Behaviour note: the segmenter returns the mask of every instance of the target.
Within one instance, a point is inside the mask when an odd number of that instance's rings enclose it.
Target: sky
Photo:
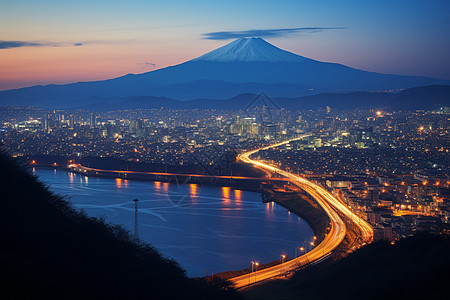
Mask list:
[[[316,60],[339,63],[364,70],[392,74],[426,76],[450,80],[450,0],[351,0],[237,1],[207,1],[107,0],[74,1],[48,0],[0,0],[0,90],[16,88],[40,84],[57,84],[108,79],[132,73],[143,73],[187,61],[228,43],[234,38],[244,35],[260,36],[278,47]]]

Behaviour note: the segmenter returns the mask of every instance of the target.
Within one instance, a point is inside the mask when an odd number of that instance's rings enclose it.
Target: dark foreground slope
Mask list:
[[[228,299],[239,298],[233,290],[222,288],[227,285],[222,281],[214,285],[201,280],[188,278],[176,262],[166,259],[149,245],[135,242],[131,236],[121,228],[77,212],[62,198],[49,192],[45,186],[5,156],[0,154],[0,231],[1,235],[0,252],[1,280],[0,299],[176,299]]]
[[[332,263],[315,266],[305,270],[297,272],[289,281],[284,280],[253,288],[245,292],[245,298],[250,299],[375,299],[450,299],[449,283],[450,279],[450,237],[446,235],[418,234],[419,235],[401,240],[394,245],[384,242],[377,242],[360,249],[344,259]]]

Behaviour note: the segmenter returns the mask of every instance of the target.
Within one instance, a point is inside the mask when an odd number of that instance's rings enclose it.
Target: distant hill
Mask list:
[[[274,97],[296,97],[327,93],[367,91],[371,92],[404,89],[418,86],[439,84],[443,85],[450,84],[450,81],[424,77],[383,74],[355,69],[341,64],[318,61],[283,50],[259,38],[241,38],[201,56],[180,64],[141,74],[130,74],[117,78],[101,81],[83,82],[61,85],[36,86],[0,92],[0,105],[30,105],[49,108],[75,105],[81,103],[89,105],[88,99],[95,97],[135,97],[148,96],[174,98],[182,101],[201,98],[216,99],[226,99],[244,93],[257,93],[264,91]]]
[[[62,197],[52,193],[32,175],[20,168],[3,154],[0,157],[0,231],[1,235],[0,252],[0,268],[2,275],[0,294],[1,299],[239,299],[238,293],[226,288],[227,284],[218,280],[214,285],[199,279],[189,279],[177,263],[164,257],[150,245],[136,241],[122,228],[75,211]]]
[[[426,109],[433,106],[437,108],[445,106],[448,107],[450,106],[450,85],[433,85],[431,86],[425,86],[412,88],[404,90],[397,94],[394,100],[390,105],[393,109],[404,109],[408,107],[411,107],[419,109]]]
[[[450,85],[435,85],[412,88],[404,90],[397,93],[391,92],[363,92],[341,93],[326,93],[295,98],[275,97],[268,100],[268,104],[289,110],[298,111],[313,109],[314,110],[328,106],[335,110],[342,110],[358,108],[382,108],[400,110],[408,110],[413,111],[419,109],[423,109],[427,110],[439,108],[443,106],[450,106]],[[156,97],[148,96],[119,98],[105,98],[97,97],[91,99],[92,104],[77,106],[80,108],[96,111],[104,111],[122,109],[134,109],[139,108],[158,109],[163,107],[167,109],[223,109],[244,110],[253,102],[259,105],[263,105],[255,100],[261,95],[246,93],[227,99],[220,100],[204,99],[200,99],[185,101],[181,101],[164,97]]]

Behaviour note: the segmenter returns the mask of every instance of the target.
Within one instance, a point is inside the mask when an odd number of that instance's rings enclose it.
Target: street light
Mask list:
[[[251,281],[251,275],[252,273],[257,271],[257,267],[259,266],[259,262],[255,261],[251,261],[252,267],[251,272],[249,278],[249,284]],[[256,276],[257,276],[255,272],[255,283],[256,281]]]
[[[255,261],[250,262],[252,263],[252,272],[257,271],[257,267],[259,266],[259,262]]]
[[[286,256],[287,255],[283,254],[281,256],[281,266],[282,264],[281,269],[281,274],[280,275],[284,273],[284,271],[283,264],[286,257]]]
[[[297,254],[297,250],[301,250],[299,251],[302,252],[306,249],[303,247],[296,246],[295,251],[295,257],[298,258],[296,257],[301,256]]]
[[[306,253],[305,251],[306,264],[309,264],[308,255],[307,251]],[[300,247],[299,250],[303,253],[306,249],[304,247]]]

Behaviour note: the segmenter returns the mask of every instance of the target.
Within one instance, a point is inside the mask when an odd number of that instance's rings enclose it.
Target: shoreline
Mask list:
[[[294,192],[286,192],[274,191],[273,186],[262,183],[267,181],[260,177],[258,181],[254,179],[236,179],[225,177],[202,177],[202,175],[172,174],[160,175],[163,173],[155,172],[147,172],[141,173],[133,171],[119,171],[94,169],[85,167],[80,169],[74,166],[68,167],[41,164],[29,165],[33,168],[52,169],[57,169],[82,175],[89,177],[95,177],[111,179],[119,178],[125,180],[147,181],[156,182],[154,181],[167,182],[173,184],[197,184],[207,186],[222,187],[226,186],[236,189],[259,193],[262,197],[261,204],[272,202],[278,204],[305,221],[312,230],[317,239],[317,244],[322,241],[330,220],[323,209],[303,190],[298,190]],[[223,279],[227,279],[246,274],[250,271],[248,267],[240,270],[234,270],[221,272],[213,275]],[[262,262],[260,266],[260,270],[279,264],[279,258],[269,262]],[[124,179],[123,174],[127,174]],[[281,180],[277,182],[285,182]]]

